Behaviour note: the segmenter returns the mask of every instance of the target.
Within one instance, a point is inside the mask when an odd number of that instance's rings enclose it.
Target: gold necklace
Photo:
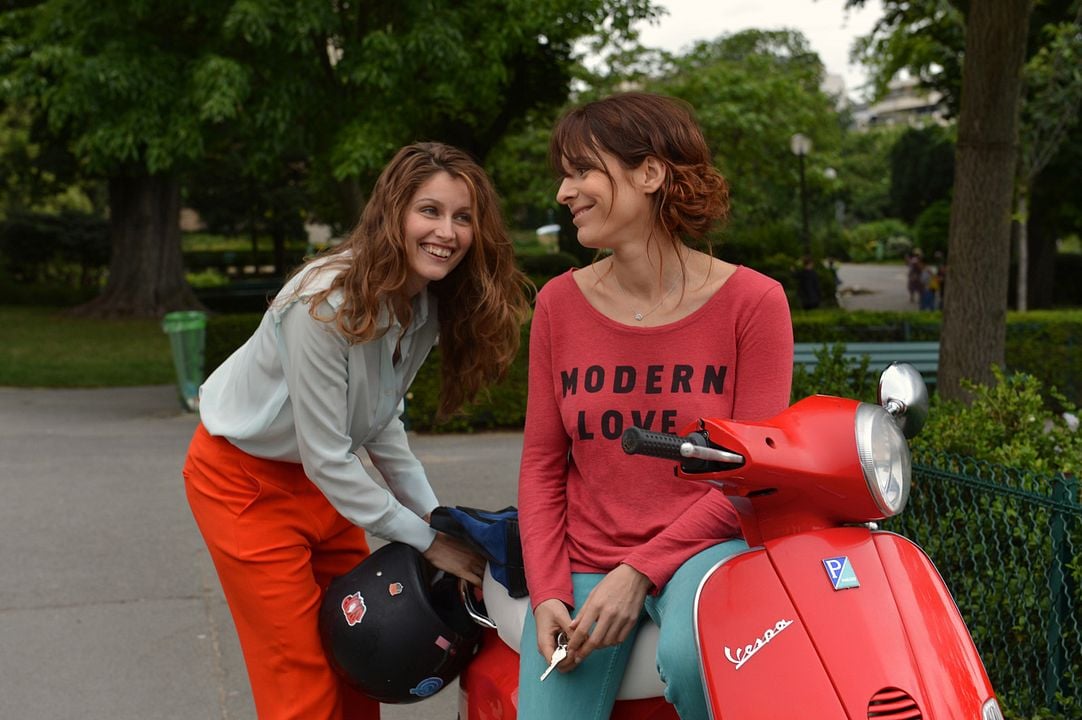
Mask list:
[[[671,285],[655,306],[644,312],[633,312],[633,319],[640,322],[661,307],[661,306],[672,293],[675,289],[677,285]],[[619,280],[614,276],[615,283],[621,292],[629,299],[633,299],[633,296],[625,290]]]

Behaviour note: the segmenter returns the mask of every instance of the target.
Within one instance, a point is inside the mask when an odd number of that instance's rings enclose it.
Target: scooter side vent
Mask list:
[[[922,720],[923,716],[915,700],[906,691],[891,687],[882,689],[871,698],[868,707],[868,720]]]

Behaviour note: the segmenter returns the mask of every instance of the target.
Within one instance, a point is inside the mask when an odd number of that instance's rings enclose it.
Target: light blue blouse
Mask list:
[[[422,518],[439,504],[422,466],[409,447],[401,416],[404,396],[425,358],[436,343],[438,330],[436,299],[425,290],[413,300],[414,318],[405,333],[392,312],[381,311],[380,322],[390,330],[379,339],[351,345],[333,324],[314,319],[309,312],[311,295],[328,286],[337,271],[316,265],[290,280],[266,312],[256,332],[205,380],[200,392],[200,420],[212,435],[222,436],[247,453],[261,458],[302,463],[305,473],[344,517],[382,539],[404,542],[424,552],[436,535]],[[357,453],[363,447],[387,484],[385,489],[365,469]],[[317,309],[321,317],[331,317],[343,298],[339,290]],[[315,273],[298,293],[299,282],[305,274]],[[394,363],[395,345],[399,346],[399,361]]]

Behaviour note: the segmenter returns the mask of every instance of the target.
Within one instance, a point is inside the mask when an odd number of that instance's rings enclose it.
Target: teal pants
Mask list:
[[[666,684],[665,699],[674,705],[682,720],[705,720],[709,717],[702,681],[694,632],[694,601],[699,584],[710,569],[723,560],[747,549],[745,542],[739,539],[724,542],[703,551],[686,561],[677,571],[659,594],[647,596],[639,623],[623,644],[594,651],[575,669],[567,673],[553,671],[543,683],[538,679],[548,666],[547,660],[537,652],[536,627],[532,612],[527,612],[521,644],[518,715],[519,720],[541,720],[545,718],[593,720],[606,720],[611,714],[635,638],[643,622],[652,621],[660,628],[656,661],[662,681]],[[575,607],[580,609],[590,592],[604,578],[603,574],[574,573],[572,578]]]

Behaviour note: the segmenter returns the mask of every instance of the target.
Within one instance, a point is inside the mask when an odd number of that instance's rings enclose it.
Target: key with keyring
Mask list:
[[[557,646],[551,658],[549,666],[540,677],[540,681],[544,681],[560,662],[566,658],[568,641],[567,635],[560,631],[556,639]]]

